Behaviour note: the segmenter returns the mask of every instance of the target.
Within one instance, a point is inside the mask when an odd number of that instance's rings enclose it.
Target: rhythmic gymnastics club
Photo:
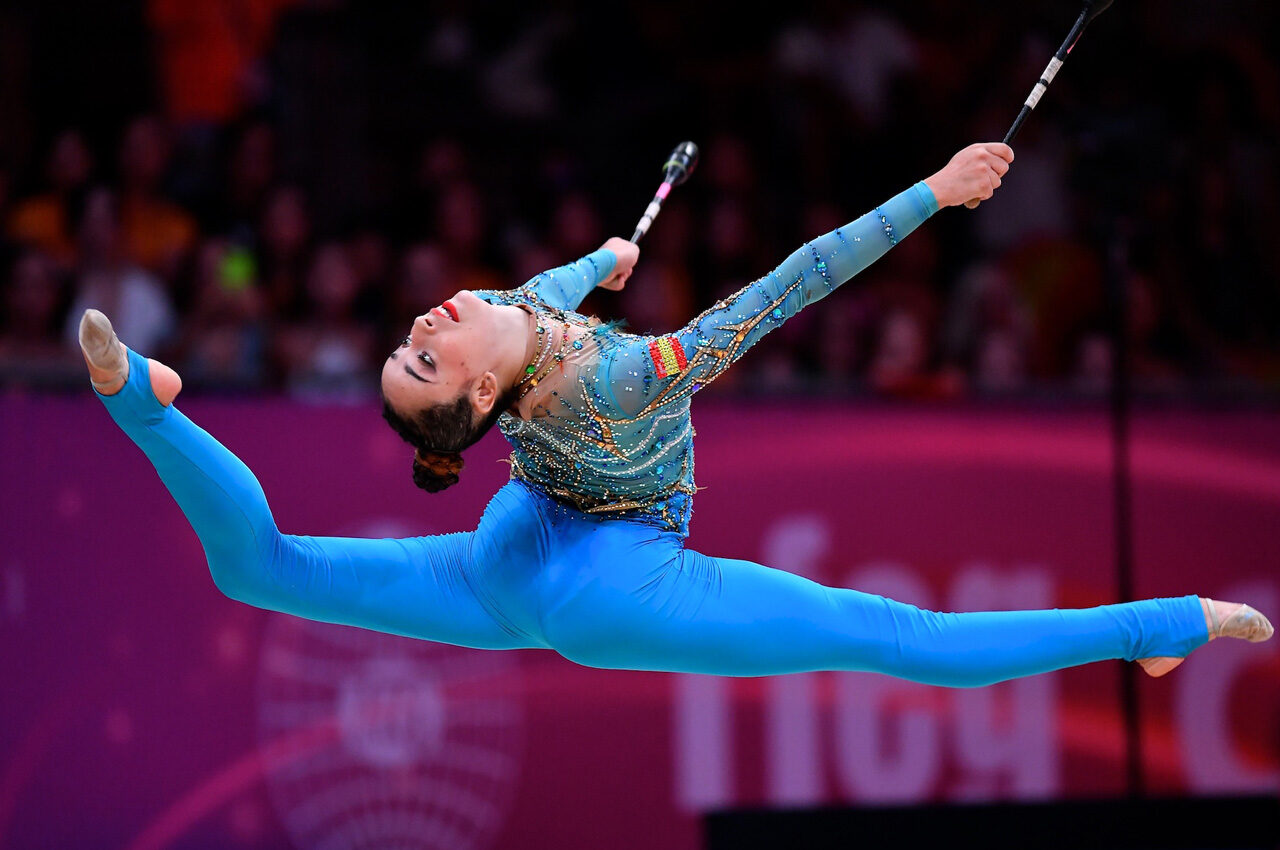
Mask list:
[[[664,201],[673,187],[682,184],[694,171],[698,161],[699,151],[697,145],[690,141],[685,141],[676,146],[662,166],[664,174],[663,180],[636,227],[630,241],[636,244],[643,237],[658,214]]]
[[[1046,68],[1032,90],[1003,140],[1004,144],[1010,144],[1027,117],[1035,107],[1089,23],[1111,5],[1114,0],[1085,0],[1084,7],[1062,44],[1049,62]]]

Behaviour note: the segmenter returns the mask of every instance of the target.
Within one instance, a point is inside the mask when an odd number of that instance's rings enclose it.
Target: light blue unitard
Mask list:
[[[130,377],[123,391],[102,399],[114,420],[147,455],[201,540],[215,584],[226,596],[255,606],[314,619],[475,648],[551,648],[572,661],[594,667],[751,676],[822,670],[873,671],[939,686],[977,686],[1105,659],[1183,656],[1208,640],[1202,610],[1195,596],[1068,610],[939,614],[851,589],[829,588],[792,574],[745,561],[710,557],[684,548],[694,479],[688,399],[767,331],[867,266],[937,209],[930,189],[919,183],[863,217],[804,246],[774,271],[713,307],[670,338],[638,337],[593,324],[583,346],[566,349],[566,374],[576,377],[545,397],[531,420],[504,416],[500,426],[514,445],[513,479],[493,497],[475,531],[417,538],[380,540],[294,536],[277,530],[260,485],[243,463],[174,407],[162,407],[150,392],[148,362],[130,350]],[[583,326],[589,320],[569,311],[610,272],[617,259],[607,250],[543,275],[510,292],[481,294],[494,302],[526,305],[545,329],[558,322]]]

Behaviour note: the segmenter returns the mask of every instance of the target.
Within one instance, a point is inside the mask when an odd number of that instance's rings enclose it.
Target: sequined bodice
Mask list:
[[[503,414],[498,425],[512,446],[512,474],[579,511],[647,522],[687,535],[695,488],[690,398],[769,331],[861,270],[937,210],[933,195],[921,182],[850,224],[815,239],[789,256],[777,269],[721,301],[670,336],[638,336],[572,311],[587,293],[607,277],[615,261],[612,251],[597,251],[573,264],[546,272],[514,290],[475,293],[489,302],[532,307],[543,333],[563,332],[567,324],[571,345],[555,349],[560,358],[540,387],[529,419]]]
[[[633,387],[613,385],[605,366],[621,351],[643,339],[583,315],[550,306],[533,291],[524,287],[513,291],[477,293],[493,303],[523,304],[533,308],[543,333],[560,335],[567,324],[572,341],[539,388],[529,420],[506,413],[499,420],[498,427],[513,447],[511,474],[532,484],[562,502],[587,513],[614,515],[653,523],[683,533],[687,528],[693,491],[693,449],[688,397],[655,415],[631,415],[615,396],[615,392],[634,393]]]

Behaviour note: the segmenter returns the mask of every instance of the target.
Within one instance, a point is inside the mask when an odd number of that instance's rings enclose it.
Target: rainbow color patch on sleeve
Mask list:
[[[687,358],[679,340],[674,337],[664,337],[652,340],[649,344],[649,353],[656,369],[657,377],[662,378],[677,374],[687,366]]]

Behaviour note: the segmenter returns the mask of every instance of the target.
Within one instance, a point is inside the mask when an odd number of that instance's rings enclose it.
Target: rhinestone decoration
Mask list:
[[[879,218],[883,232],[889,240],[891,245],[897,245],[897,240],[892,223],[888,219],[886,215],[882,212],[881,208],[877,207],[874,212]]]

